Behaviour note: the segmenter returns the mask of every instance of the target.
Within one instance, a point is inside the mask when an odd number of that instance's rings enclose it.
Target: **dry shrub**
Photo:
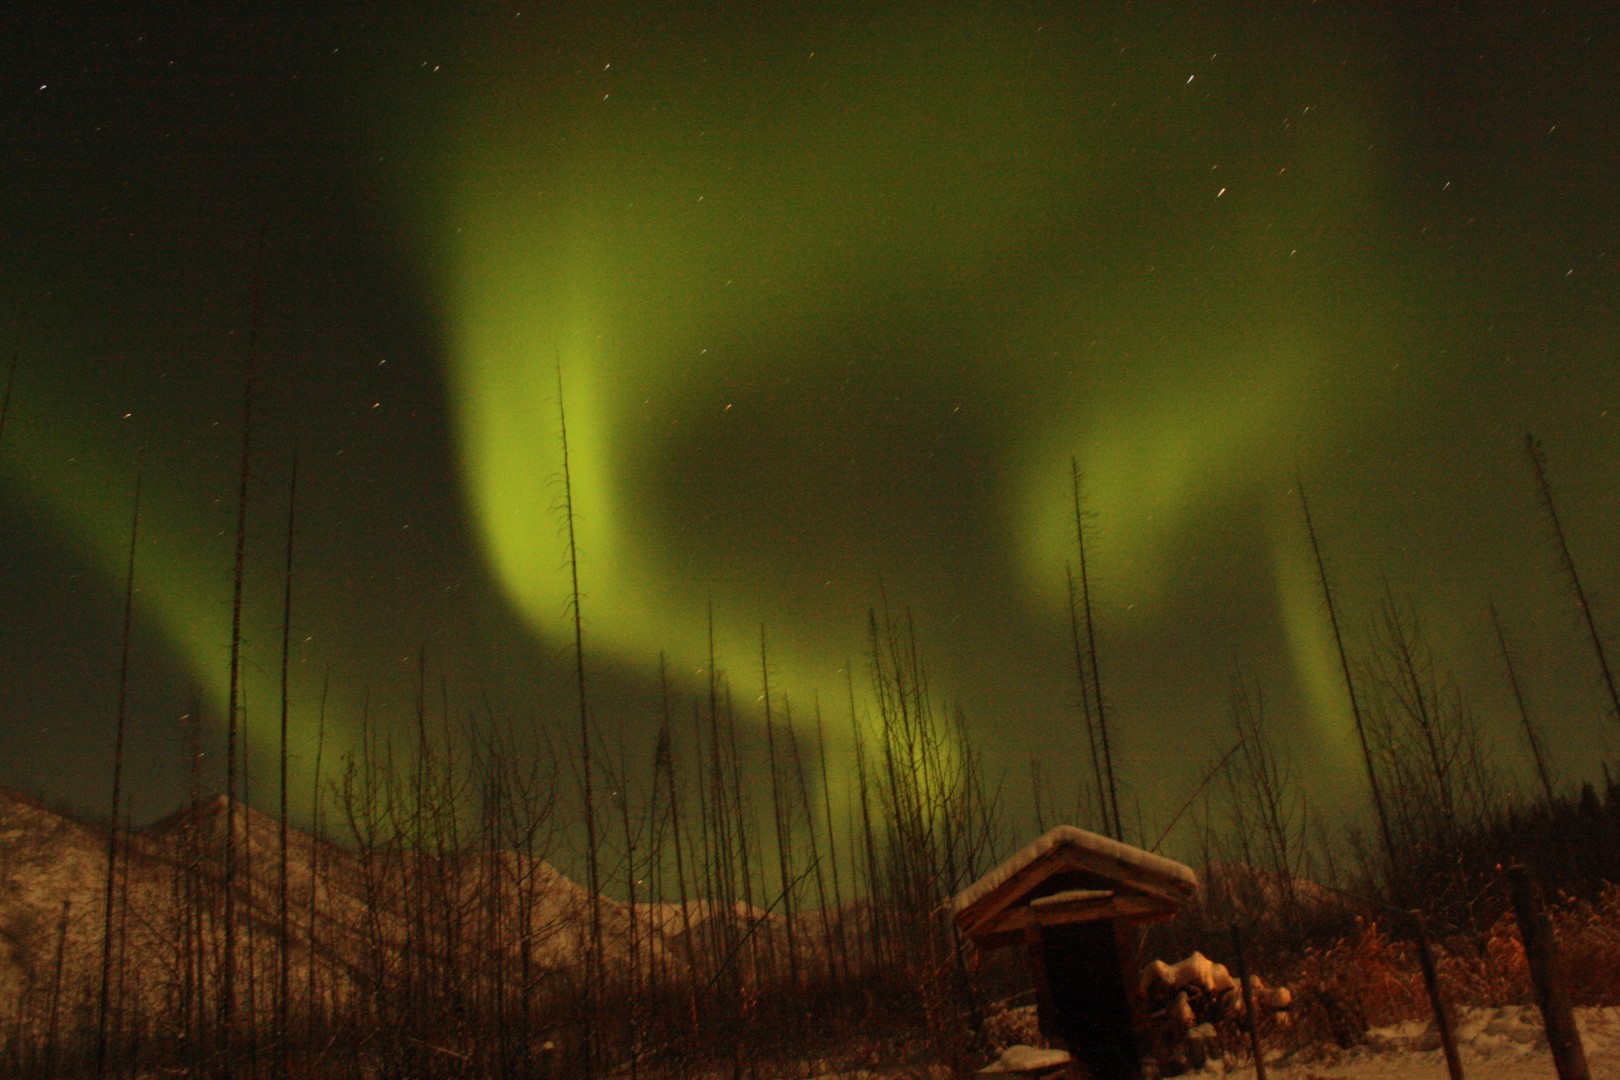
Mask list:
[[[1570,995],[1576,1005],[1612,1005],[1620,1002],[1620,883],[1607,883],[1595,901],[1562,898],[1553,913],[1560,949],[1564,958]]]
[[[998,1004],[990,1009],[984,1024],[984,1040],[992,1051],[999,1053],[1011,1046],[1020,1044],[1041,1047],[1049,1045],[1039,1031],[1036,1005],[1031,1005],[1011,1008]]]
[[[1437,966],[1443,990],[1449,1000],[1456,1005],[1499,1005],[1524,1003],[1530,1000],[1532,992],[1527,962],[1516,922],[1510,913],[1504,913],[1495,920],[1482,941],[1453,940],[1438,948]]]
[[[1565,965],[1567,987],[1576,1005],[1610,1005],[1620,1002],[1620,885],[1607,884],[1595,901],[1562,895],[1548,907]],[[1526,1004],[1534,1000],[1534,991],[1517,921],[1510,909],[1495,919],[1479,948],[1457,948],[1440,960],[1441,976],[1447,991],[1458,1003],[1474,1005]]]
[[[1297,978],[1291,982],[1296,994],[1297,1035],[1306,1041],[1332,1041],[1344,1047],[1359,1042],[1366,1029],[1427,1016],[1428,1004],[1422,980],[1409,944],[1392,941],[1375,922],[1358,919],[1356,932],[1322,949],[1307,949]]]
[[[1333,1041],[1345,1046],[1358,1041],[1365,1029],[1430,1017],[1430,1008],[1412,942],[1391,940],[1377,922],[1358,919],[1355,931],[1325,947],[1308,949],[1292,982],[1296,995],[1297,1038],[1304,1041]],[[1494,1006],[1531,1003],[1535,995],[1516,917],[1508,909],[1496,918],[1482,938],[1456,937],[1435,945],[1442,991],[1453,1006]],[[1575,1005],[1612,1005],[1620,1003],[1620,884],[1610,883],[1593,900],[1561,896],[1549,905],[1565,966],[1567,985]]]

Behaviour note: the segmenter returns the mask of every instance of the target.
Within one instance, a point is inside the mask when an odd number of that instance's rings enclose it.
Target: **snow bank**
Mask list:
[[[1446,1070],[1437,1030],[1430,1023],[1408,1022],[1368,1031],[1366,1044],[1351,1050],[1321,1049],[1298,1054],[1288,1060],[1268,1063],[1268,1075],[1279,1080],[1299,1080],[1330,1075],[1336,1080],[1415,1080],[1443,1076]],[[1538,1009],[1529,1005],[1460,1009],[1455,1029],[1466,1076],[1472,1080],[1540,1080],[1555,1075]],[[1576,1019],[1593,1078],[1620,1076],[1620,1006],[1576,1008]],[[1226,1072],[1226,1066],[1214,1061],[1203,1071],[1208,1075]],[[1253,1075],[1247,1064],[1230,1069],[1235,1076]]]
[[[979,1071],[979,1075],[1023,1074],[1045,1069],[1050,1069],[1069,1064],[1072,1060],[1070,1054],[1063,1050],[1038,1048],[1025,1045],[1015,1045],[1006,1048],[997,1060]]]

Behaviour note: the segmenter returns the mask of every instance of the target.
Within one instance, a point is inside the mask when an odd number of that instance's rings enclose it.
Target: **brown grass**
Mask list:
[[[1344,1046],[1356,1042],[1367,1029],[1431,1016],[1412,942],[1397,937],[1377,921],[1357,919],[1355,929],[1324,948],[1310,948],[1287,982],[1297,994],[1292,1042],[1332,1041]],[[1491,923],[1482,937],[1455,934],[1436,943],[1441,984],[1452,1007],[1532,1004],[1535,995],[1513,912],[1505,911]],[[1620,884],[1608,884],[1594,900],[1561,896],[1549,902],[1573,1002],[1580,1007],[1620,1004]]]

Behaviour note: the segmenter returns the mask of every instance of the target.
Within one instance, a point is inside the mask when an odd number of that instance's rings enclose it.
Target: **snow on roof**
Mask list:
[[[1054,828],[1034,840],[957,895],[952,902],[953,910],[959,913],[989,896],[1023,869],[1060,846],[1068,846],[1134,868],[1152,877],[1163,879],[1190,892],[1198,888],[1197,876],[1192,869],[1178,862],[1074,826],[1062,825]]]
[[[1052,907],[1082,903],[1091,903],[1110,900],[1115,896],[1115,891],[1110,889],[1071,889],[1044,896],[1030,901],[1031,907]]]
[[[1019,1044],[1007,1047],[996,1061],[978,1071],[979,1075],[1020,1074],[1033,1074],[1069,1064],[1074,1060],[1068,1052],[1060,1049],[1040,1048]]]

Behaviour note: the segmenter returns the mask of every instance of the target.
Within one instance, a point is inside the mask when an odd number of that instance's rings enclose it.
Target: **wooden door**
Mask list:
[[[1134,1080],[1141,1075],[1141,1062],[1133,1027],[1132,1001],[1126,981],[1128,965],[1120,954],[1113,920],[1094,921],[1041,928],[1039,947],[1047,986],[1044,1004],[1050,1002],[1051,1017],[1042,1017],[1043,1033],[1060,1041],[1101,1080]]]

